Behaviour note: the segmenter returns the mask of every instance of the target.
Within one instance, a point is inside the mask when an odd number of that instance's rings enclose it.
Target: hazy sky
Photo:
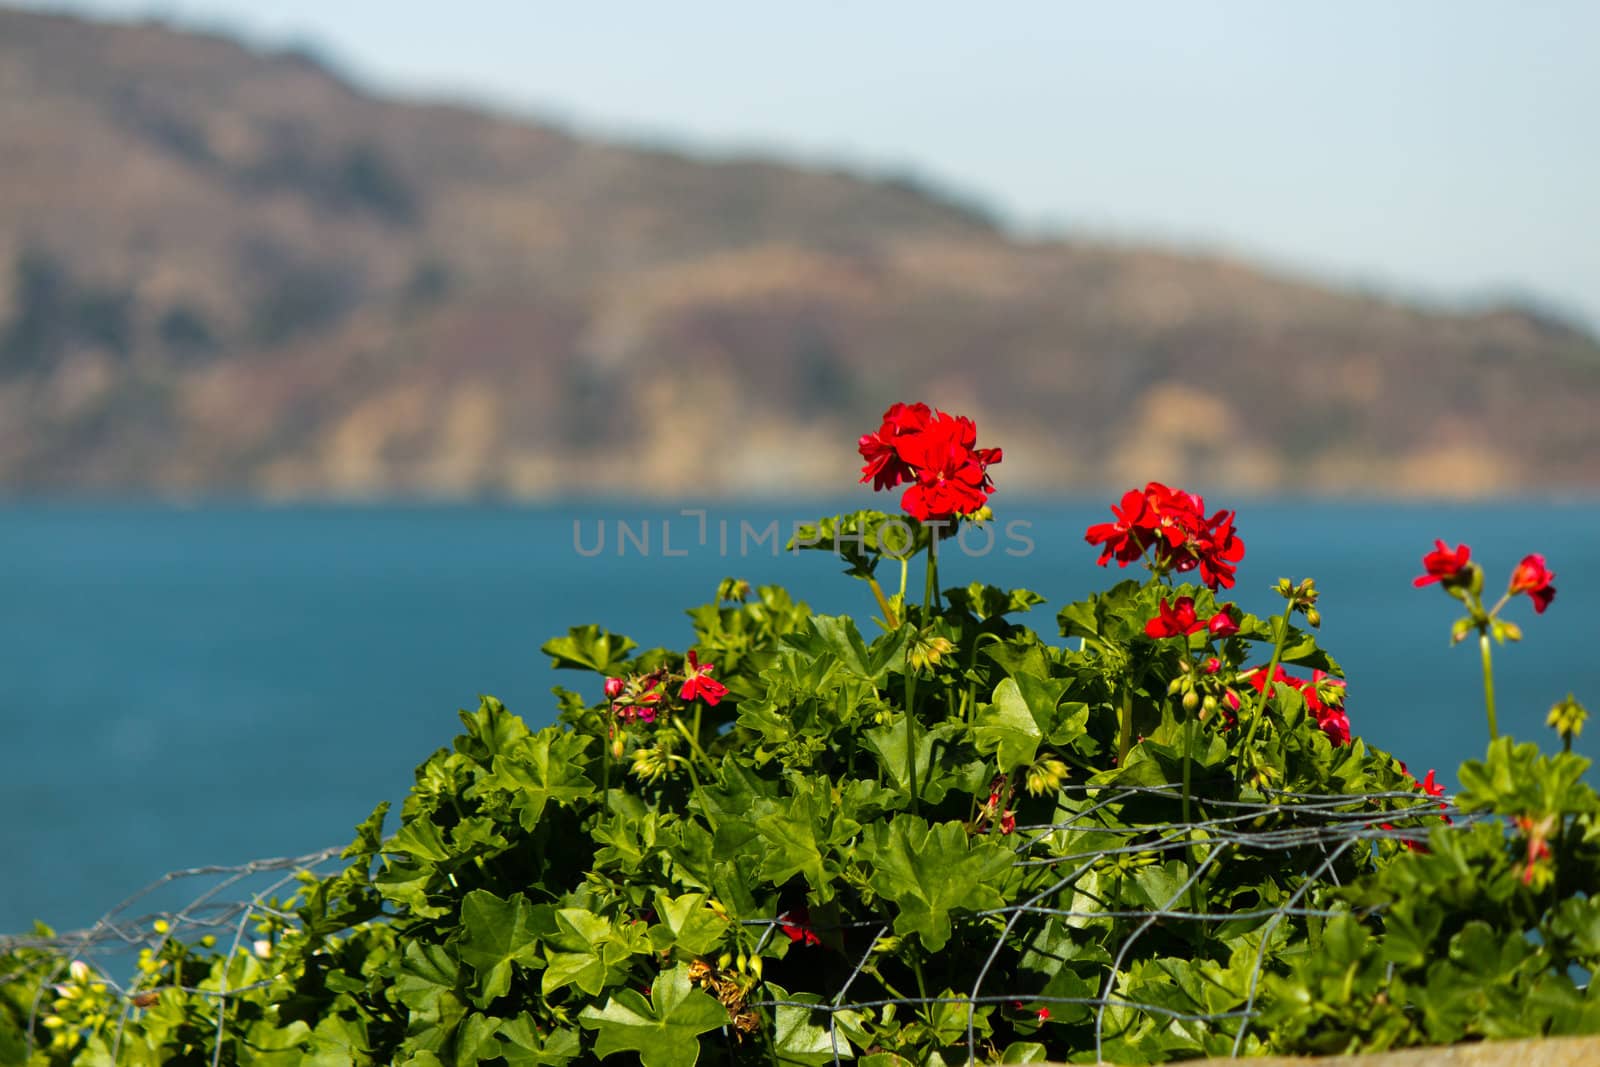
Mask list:
[[[702,2],[603,4],[370,0],[80,0],[30,5],[126,15],[156,12],[186,22],[234,27],[265,43],[311,42],[365,83],[410,94],[466,96],[598,131],[673,140],[711,151],[757,148],[804,160],[841,161],[873,171],[912,171],[989,203],[1017,225],[1216,247],[1341,280],[1446,298],[1523,293],[1600,321],[1600,2],[1482,3],[1475,0],[1183,3],[801,3]]]

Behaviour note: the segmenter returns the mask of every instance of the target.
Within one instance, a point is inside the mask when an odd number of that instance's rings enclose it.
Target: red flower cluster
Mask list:
[[[1213,590],[1220,586],[1233,587],[1237,562],[1244,556],[1244,543],[1236,537],[1233,526],[1234,512],[1223,510],[1207,518],[1203,496],[1151,482],[1142,490],[1130,490],[1112,510],[1117,521],[1089,526],[1084,539],[1091,544],[1104,546],[1098,563],[1105,566],[1114,557],[1122,567],[1149,554],[1152,567],[1161,572],[1173,571],[1184,572],[1199,568],[1204,583]]]
[[[1470,548],[1465,543],[1451,550],[1442,539],[1436,539],[1434,551],[1424,554],[1423,563],[1426,573],[1414,579],[1414,586],[1419,588],[1434,582],[1452,583],[1462,579],[1470,564]]]
[[[1344,709],[1344,682],[1331,676],[1320,670],[1315,670],[1310,680],[1296,678],[1290,675],[1281,666],[1276,669],[1275,681],[1287,685],[1300,693],[1308,710],[1322,730],[1337,747],[1349,744],[1351,740],[1350,724]],[[1260,667],[1240,674],[1241,680],[1248,681],[1259,692],[1266,688],[1265,670]]]
[[[994,487],[986,468],[1003,460],[1001,449],[976,448],[976,428],[972,419],[931,409],[925,404],[896,403],[885,412],[879,431],[861,436],[858,449],[865,460],[861,482],[872,481],[875,490],[891,489],[906,481],[913,483],[901,498],[902,509],[920,522],[941,521],[972,514],[984,507]]]
[[[1400,769],[1403,775],[1412,781],[1413,787],[1432,797],[1442,796],[1445,792],[1444,785],[1435,781],[1435,771],[1430,769],[1423,780],[1419,781],[1411,773],[1405,763],[1401,760]],[[1400,838],[1401,843],[1410,851],[1425,853],[1429,851],[1428,847],[1418,839],[1410,838]],[[1392,831],[1397,828],[1391,823],[1385,822],[1379,825],[1385,830]],[[1449,816],[1440,817],[1447,823],[1452,822]],[[1449,805],[1441,802],[1440,809],[1447,809]]]
[[[1158,616],[1148,621],[1145,628],[1147,636],[1158,639],[1189,635],[1205,628],[1212,637],[1228,637],[1238,632],[1238,621],[1233,617],[1234,605],[1230,603],[1221,605],[1216,613],[1207,620],[1198,617],[1195,610],[1193,597],[1179,597],[1170,607],[1166,597],[1160,601]]]
[[[686,701],[692,701],[697,698],[703,699],[708,706],[716,706],[727,692],[727,687],[709,676],[715,664],[698,662],[696,651],[690,650],[687,655],[687,661],[685,667],[685,680],[679,694],[680,698]]]
[[[1462,544],[1451,550],[1443,540],[1435,539],[1435,550],[1424,555],[1423,562],[1426,573],[1414,579],[1414,586],[1421,587],[1436,582],[1441,582],[1448,587],[1460,587],[1470,581],[1472,568],[1469,545]],[[1523,558],[1514,570],[1507,588],[1507,597],[1525,593],[1529,595],[1537,614],[1542,614],[1556,596],[1556,588],[1552,585],[1555,575],[1547,567],[1544,556],[1540,554],[1529,554]]]
[[[1536,614],[1542,614],[1554,598],[1556,591],[1552,583],[1555,575],[1547,569],[1543,555],[1530,553],[1520,563],[1513,572],[1508,588],[1508,594],[1527,593],[1533,602]]]

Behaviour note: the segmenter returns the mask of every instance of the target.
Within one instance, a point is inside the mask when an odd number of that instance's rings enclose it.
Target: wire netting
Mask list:
[[[843,1014],[895,1006],[958,1005],[967,1010],[966,1043],[969,1062],[976,1062],[979,1049],[973,1010],[980,1006],[1026,1003],[1087,1008],[1093,1013],[1096,1057],[1101,1058],[1110,1010],[1128,1009],[1233,1034],[1233,1054],[1241,1053],[1255,1017],[1272,933],[1288,919],[1329,918],[1340,912],[1310,903],[1341,883],[1337,867],[1360,843],[1385,840],[1419,843],[1442,818],[1462,818],[1454,803],[1414,792],[1315,794],[1263,790],[1263,800],[1203,800],[1209,816],[1191,821],[1138,825],[1095,823],[1097,814],[1140,798],[1179,801],[1181,785],[1147,786],[1067,786],[1082,802],[1068,818],[1047,824],[1019,825],[1009,837],[1019,866],[1050,869],[1060,876],[1027,898],[994,910],[952,916],[960,926],[993,929],[992,949],[974,960],[971,990],[953,997],[852,997],[880,941],[893,929],[893,916],[848,923],[841,931],[869,932],[849,954],[849,969],[833,994],[822,1001],[751,999],[747,1007],[802,1009],[826,1024],[836,1064],[850,1054],[838,1022]],[[291,924],[295,917],[283,907],[306,875],[326,875],[338,865],[341,846],[300,856],[175,871],[142,888],[83,930],[58,934],[0,936],[0,956],[23,948],[48,950],[25,967],[48,968],[33,1010],[38,1017],[52,984],[79,960],[122,999],[124,1022],[152,989],[135,964],[140,948],[158,951],[168,939],[194,943],[209,934],[229,957],[254,950],[248,933],[253,923],[271,915]],[[1171,929],[1190,924],[1247,923],[1261,932],[1246,1003],[1230,1010],[1185,1012],[1127,996],[1122,984],[1140,941],[1159,926]],[[1006,948],[1027,940],[1051,919],[1085,923],[1121,920],[1128,926],[1094,996],[1054,996],[1029,990],[997,988],[991,977]],[[1153,907],[1121,910],[1105,907],[1076,889],[1084,875],[1118,856],[1186,859],[1189,876]],[[1277,903],[1244,909],[1194,907],[1204,896],[1193,892],[1215,868],[1242,860],[1266,860],[1294,867],[1286,882],[1292,889]],[[226,1002],[260,986],[231,988],[178,987],[191,994]],[[760,948],[783,931],[784,917],[742,920],[747,927],[762,928]],[[149,902],[178,892],[178,906],[151,910]],[[217,1012],[217,1057],[221,1052],[226,1010]],[[26,976],[24,970],[0,975],[0,984]]]

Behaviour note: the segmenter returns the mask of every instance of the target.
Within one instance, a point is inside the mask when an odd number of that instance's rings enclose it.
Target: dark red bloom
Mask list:
[[[861,481],[873,480],[875,490],[889,489],[907,481],[913,483],[901,498],[902,510],[922,522],[947,520],[981,510],[994,488],[986,468],[1003,460],[1001,449],[976,447],[976,427],[970,418],[934,411],[921,404],[896,404],[887,411],[879,431],[861,437],[858,450],[867,461]]]
[[[1423,563],[1426,573],[1414,579],[1414,587],[1421,587],[1438,581],[1453,582],[1459,579],[1470,563],[1470,549],[1465,543],[1451,550],[1443,540],[1436,539],[1436,549],[1423,557]]]
[[[1160,601],[1158,617],[1152,619],[1147,622],[1145,629],[1147,636],[1160,639],[1191,634],[1205,627],[1205,622],[1196,616],[1193,597],[1178,597],[1174,605],[1170,605],[1165,597]]]
[[[625,687],[625,681],[621,678],[609,677],[605,679],[603,689],[606,697],[613,700],[621,695]]]
[[[891,489],[904,481],[914,480],[915,475],[910,465],[900,455],[897,444],[899,438],[918,432],[926,426],[932,414],[927,405],[896,403],[885,412],[879,431],[861,437],[858,445],[860,453],[867,462],[863,469],[862,482],[873,480],[875,490]]]
[[[1238,620],[1233,617],[1234,605],[1230,603],[1221,606],[1216,614],[1212,616],[1207,625],[1207,629],[1211,636],[1225,638],[1237,634],[1239,630]]]
[[[1236,537],[1233,527],[1234,512],[1222,511],[1207,519],[1203,497],[1152,481],[1142,490],[1131,490],[1112,509],[1117,521],[1089,526],[1084,538],[1091,544],[1102,545],[1101,566],[1115,558],[1122,567],[1147,555],[1156,570],[1185,572],[1199,568],[1204,583],[1211,589],[1233,586],[1237,562],[1244,555],[1244,543]]]
[[[1552,583],[1555,575],[1547,569],[1543,555],[1531,553],[1522,560],[1513,572],[1508,589],[1509,594],[1527,593],[1534,604],[1536,613],[1542,614],[1554,598],[1556,591]]]
[[[809,911],[806,905],[790,910],[778,916],[781,931],[793,942],[809,946],[821,945],[821,939],[811,925]]]
[[[687,655],[687,662],[685,668],[685,680],[679,694],[680,698],[686,701],[691,701],[697,698],[704,700],[707,705],[716,706],[727,692],[726,686],[710,677],[714,665],[710,663],[699,663],[695,651],[691,650]]]
[[[1311,680],[1294,678],[1279,665],[1273,680],[1294,689],[1300,693],[1308,711],[1321,729],[1337,747],[1349,744],[1352,736],[1349,720],[1344,710],[1344,682],[1316,669]],[[1264,668],[1257,668],[1240,674],[1240,678],[1261,691],[1267,685]]]

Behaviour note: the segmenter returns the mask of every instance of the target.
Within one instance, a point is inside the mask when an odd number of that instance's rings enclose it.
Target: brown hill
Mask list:
[[[985,439],[1007,447],[1004,487],[1075,488],[1165,477],[1204,487],[1466,495],[1524,489],[1600,488],[1600,436],[1589,431],[1600,394],[1600,349],[1591,337],[1530,313],[1447,314],[1274,276],[1227,260],[1086,243],[1016,240],[979,211],[917,187],[751,159],[714,161],[583,138],[550,126],[456,107],[378,100],[300,54],[266,54],[214,36],[0,10],[0,487],[7,491],[153,490],[180,493],[541,495],[573,490],[679,493],[836,489],[854,467],[853,440],[890,400],[919,398],[979,415]]]

